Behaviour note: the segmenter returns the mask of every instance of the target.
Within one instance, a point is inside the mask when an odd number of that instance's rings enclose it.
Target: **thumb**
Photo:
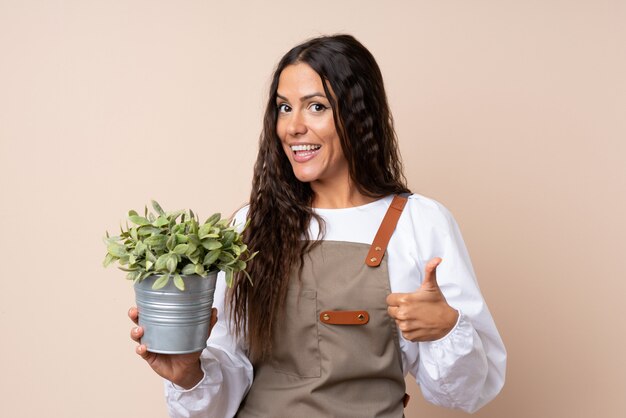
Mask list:
[[[424,280],[422,281],[421,288],[423,290],[433,289],[437,289],[438,287],[436,275],[436,269],[442,261],[442,259],[438,257],[432,259],[427,263],[425,267],[425,271]]]

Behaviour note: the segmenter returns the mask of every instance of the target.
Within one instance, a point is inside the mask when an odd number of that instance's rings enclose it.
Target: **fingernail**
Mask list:
[[[138,333],[139,331],[139,327],[134,327],[133,330],[134,333]]]

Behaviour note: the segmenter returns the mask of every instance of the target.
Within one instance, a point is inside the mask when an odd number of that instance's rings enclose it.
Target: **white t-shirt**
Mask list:
[[[435,256],[443,259],[437,270],[437,281],[449,305],[458,310],[460,314],[456,326],[440,340],[428,342],[410,342],[399,336],[404,374],[409,373],[415,377],[426,400],[438,405],[474,412],[495,397],[503,386],[506,362],[506,351],[477,284],[470,259],[457,224],[449,211],[438,202],[414,193],[409,199],[388,245],[386,253],[391,291],[395,293],[414,292],[419,288],[423,277],[425,264]],[[193,389],[183,390],[166,380],[165,391],[170,417],[233,417],[237,411],[240,403],[252,383],[253,371],[242,343],[235,340],[229,331],[227,313],[223,305],[225,290],[224,280],[219,278],[214,301],[220,317],[200,358],[205,376]],[[393,197],[388,197],[357,207],[337,209],[314,209],[326,222],[326,234],[323,239],[371,244]],[[247,206],[236,213],[236,223],[244,225],[247,212]],[[318,225],[314,220],[310,228],[311,237],[317,237]]]

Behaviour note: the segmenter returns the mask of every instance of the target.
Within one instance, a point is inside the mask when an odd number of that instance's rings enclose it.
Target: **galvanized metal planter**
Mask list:
[[[157,353],[170,354],[181,354],[201,351],[206,347],[217,274],[217,272],[210,272],[206,278],[197,275],[184,276],[185,290],[181,291],[175,287],[172,280],[163,288],[156,290],[152,289],[153,282],[161,275],[150,276],[135,285],[136,302],[139,313],[139,325],[145,330],[141,342],[147,346],[148,351]]]

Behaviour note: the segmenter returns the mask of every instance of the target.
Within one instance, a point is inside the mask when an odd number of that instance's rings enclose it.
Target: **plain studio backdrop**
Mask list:
[[[384,76],[411,190],[443,202],[452,212],[461,226],[481,287],[508,350],[507,382],[500,396],[474,415],[481,418],[626,417],[626,338],[624,325],[626,204],[626,1],[319,1],[304,3],[265,1],[66,1],[0,0],[0,257],[3,277],[0,293],[0,414],[4,417],[167,417],[161,381],[134,352],[126,310],[135,302],[132,286],[116,268],[103,269],[105,229],[114,233],[130,208],[139,211],[154,198],[168,210],[191,208],[204,218],[216,211],[230,214],[247,200],[270,75],[279,58],[293,45],[318,34],[349,32],[363,42],[377,58]],[[415,384],[410,382],[411,401],[406,417],[461,417],[465,414],[424,403]]]

